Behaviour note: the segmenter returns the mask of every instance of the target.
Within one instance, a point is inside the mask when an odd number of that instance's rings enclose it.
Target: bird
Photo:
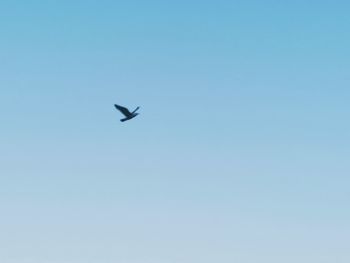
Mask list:
[[[133,118],[137,116],[140,113],[136,113],[136,111],[141,107],[137,107],[133,112],[131,112],[125,107],[115,104],[114,103],[115,108],[121,112],[125,117],[125,118],[119,120],[122,122],[124,122]]]

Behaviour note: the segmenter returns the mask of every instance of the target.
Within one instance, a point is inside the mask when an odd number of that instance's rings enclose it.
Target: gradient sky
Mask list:
[[[349,1],[272,1],[223,1],[193,0],[163,1],[61,0],[57,1],[21,0],[1,0],[0,5],[0,119],[1,123],[0,152],[0,262],[9,263],[248,263],[350,263],[350,192],[349,133],[350,5]],[[122,116],[112,107],[115,102],[133,108],[141,105],[141,115],[125,124],[118,121]]]

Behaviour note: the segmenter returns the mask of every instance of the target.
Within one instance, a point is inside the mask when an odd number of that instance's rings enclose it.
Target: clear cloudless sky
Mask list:
[[[2,0],[0,4],[0,161],[0,262],[7,263],[242,263],[350,263],[350,191],[349,134],[350,64],[349,1],[305,0],[283,1],[234,0],[230,1],[189,0],[167,1],[58,0],[54,1],[24,0]],[[121,116],[113,107],[114,102],[132,108],[141,106],[140,115],[131,121],[119,123]]]

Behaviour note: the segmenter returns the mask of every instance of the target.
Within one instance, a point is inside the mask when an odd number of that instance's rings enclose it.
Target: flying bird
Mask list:
[[[122,106],[116,104],[114,105],[116,109],[120,111],[120,112],[126,117],[122,119],[119,121],[123,122],[131,119],[137,116],[140,113],[136,113],[136,111],[141,107],[137,107],[133,112],[131,112],[126,108]]]

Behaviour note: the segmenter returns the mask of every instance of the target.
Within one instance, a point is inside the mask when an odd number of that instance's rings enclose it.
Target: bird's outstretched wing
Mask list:
[[[120,106],[116,104],[113,106],[117,107],[115,108],[118,109],[121,113],[127,117],[128,117],[132,114],[131,113],[127,108]]]

